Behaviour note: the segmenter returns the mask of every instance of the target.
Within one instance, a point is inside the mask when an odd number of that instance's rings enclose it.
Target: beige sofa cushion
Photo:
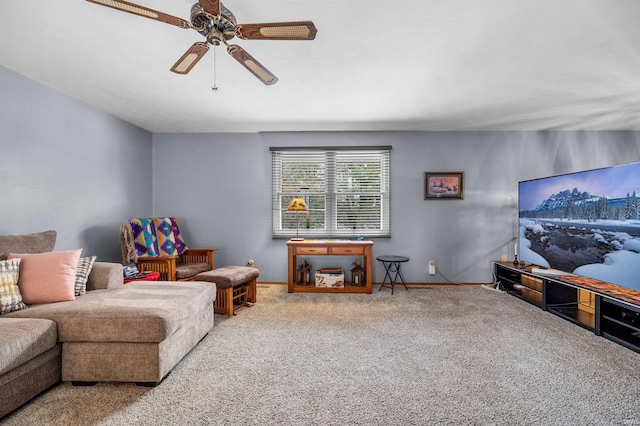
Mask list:
[[[0,260],[6,259],[9,253],[40,253],[52,251],[55,245],[57,233],[53,230],[43,232],[25,235],[20,235],[0,236]]]
[[[4,374],[38,356],[54,347],[57,341],[56,324],[50,320],[40,319],[24,319],[8,318],[4,314],[0,321],[0,328],[2,331],[0,334],[0,375]]]
[[[63,342],[161,342],[181,328],[191,326],[193,311],[201,308],[215,299],[215,286],[202,282],[133,282],[117,289],[95,290],[72,301],[30,306],[28,309],[7,314],[2,317],[26,317],[51,319],[58,324],[58,341]]]

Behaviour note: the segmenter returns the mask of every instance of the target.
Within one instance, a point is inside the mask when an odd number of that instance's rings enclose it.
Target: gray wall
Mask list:
[[[427,275],[427,261],[432,258],[447,279],[464,282],[485,282],[490,280],[490,262],[505,253],[512,257],[517,215],[517,181],[526,179],[640,161],[640,132],[337,132],[233,134],[151,134],[137,127],[0,67],[0,235],[36,232],[52,228],[59,231],[57,249],[85,248],[85,254],[97,254],[101,260],[119,260],[119,224],[127,218],[150,215],[179,217],[188,243],[194,247],[217,246],[216,265],[245,264],[248,258],[255,259],[263,281],[285,282],[287,263],[285,240],[271,240],[270,146],[337,145],[392,145],[392,238],[374,240],[374,254],[402,254],[412,258],[403,268],[408,282],[444,282],[445,277]],[[423,171],[465,171],[465,200],[423,201]],[[335,259],[310,258],[315,267],[336,263]],[[375,263],[374,280],[382,279],[381,266]]]
[[[243,264],[251,257],[261,270],[261,281],[286,281],[287,253],[285,240],[271,240],[271,217],[270,146],[357,145],[392,145],[392,238],[374,240],[374,256],[385,254],[407,255],[412,259],[402,267],[408,282],[443,282],[447,279],[460,282],[487,282],[491,280],[490,263],[505,254],[512,258],[516,230],[518,181],[563,173],[640,161],[640,132],[327,132],[304,133],[216,134],[157,134],[153,136],[154,162],[154,214],[180,216],[188,244],[194,247],[217,247],[216,265]],[[423,175],[424,171],[465,171],[465,200],[423,200]],[[334,259],[309,258],[314,267],[338,263],[349,266]],[[427,274],[427,263],[432,258],[443,275],[431,276]],[[374,264],[374,282],[383,278],[381,265]]]
[[[26,78],[6,68],[0,67],[0,235],[22,234],[54,229],[58,232],[56,250],[84,248],[83,255],[97,255],[101,261],[120,261],[119,224],[128,217],[146,215],[152,212],[151,150],[152,138],[150,133]]]

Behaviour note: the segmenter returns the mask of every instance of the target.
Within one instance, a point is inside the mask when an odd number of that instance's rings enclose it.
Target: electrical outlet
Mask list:
[[[430,259],[428,267],[430,276],[431,275],[435,275],[436,274],[436,270],[435,261]]]
[[[501,260],[504,261],[502,262],[507,261],[507,255],[505,254],[504,253],[501,257]]]

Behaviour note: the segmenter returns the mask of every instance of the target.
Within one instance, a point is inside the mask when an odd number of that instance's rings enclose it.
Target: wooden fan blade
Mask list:
[[[239,62],[266,85],[270,85],[275,84],[279,79],[238,45],[229,45],[227,50],[229,54]]]
[[[211,15],[218,16],[220,15],[220,1],[218,0],[199,0],[199,4],[205,11]]]
[[[130,13],[140,16],[174,25],[183,28],[191,28],[191,24],[186,20],[148,8],[122,0],[86,0],[89,2],[105,6]]]
[[[197,42],[192,45],[178,61],[172,66],[171,71],[178,74],[187,74],[208,51],[209,47],[207,43],[203,42]]]
[[[264,23],[248,24],[240,24],[236,26],[236,35],[243,39],[250,39],[255,40],[259,39],[278,40],[314,40],[317,33],[317,29],[312,21],[300,21],[298,22]]]

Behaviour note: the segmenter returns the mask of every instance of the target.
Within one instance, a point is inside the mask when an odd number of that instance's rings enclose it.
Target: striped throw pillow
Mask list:
[[[18,285],[20,258],[14,258],[12,259],[0,261],[0,314],[3,314],[27,308],[27,306],[23,303],[21,294]]]
[[[96,256],[92,256],[90,257],[83,257],[79,259],[78,264],[76,271],[75,286],[75,296],[80,296],[86,294],[86,284],[93,265],[96,259]]]

